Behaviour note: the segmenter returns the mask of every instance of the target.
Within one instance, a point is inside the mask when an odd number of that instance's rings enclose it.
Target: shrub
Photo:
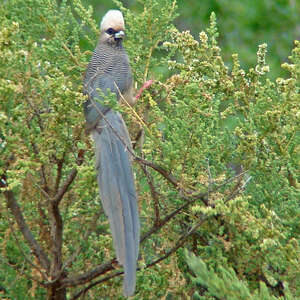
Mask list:
[[[268,295],[280,296],[287,291],[283,288],[287,282],[292,295],[299,296],[299,173],[299,91],[300,43],[296,42],[289,62],[282,66],[291,73],[289,78],[279,78],[274,81],[268,78],[269,68],[265,61],[267,47],[264,43],[258,47],[256,65],[247,72],[242,69],[237,54],[232,55],[232,70],[226,66],[217,40],[218,34],[215,15],[211,15],[210,27],[199,34],[199,42],[188,32],[179,32],[172,23],[177,14],[175,1],[165,0],[142,1],[143,11],[135,14],[116,1],[125,16],[128,38],[125,45],[130,57],[136,83],[139,88],[147,79],[154,79],[154,83],[145,91],[134,109],[122,107],[135,147],[135,169],[143,234],[137,282],[137,299],[168,297],[186,297],[194,293],[194,286],[189,284],[188,271],[182,249],[186,247],[201,257],[208,267],[214,269],[221,265],[235,270],[234,280],[246,282],[250,293],[258,289],[262,280],[268,288]],[[92,17],[92,8],[87,9],[77,0],[70,5],[65,1],[32,0],[28,1],[10,0],[0,5],[0,95],[0,150],[1,200],[1,285],[4,297],[36,299],[55,294],[58,299],[76,299],[83,294],[92,299],[98,296],[119,299],[120,272],[115,262],[107,220],[100,209],[95,177],[93,150],[89,139],[84,133],[82,77],[91,53],[96,43],[98,29]]]

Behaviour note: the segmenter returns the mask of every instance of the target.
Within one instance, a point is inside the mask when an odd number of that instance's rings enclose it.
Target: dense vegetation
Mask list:
[[[114,2],[124,13],[127,29],[126,48],[129,54],[137,88],[149,79],[155,81],[143,94],[135,108],[120,107],[128,125],[135,148],[135,170],[142,227],[141,255],[137,277],[136,299],[296,299],[300,297],[299,181],[300,141],[299,125],[300,107],[300,43],[296,41],[292,51],[288,54],[289,42],[282,42],[281,55],[290,57],[280,68],[279,55],[267,56],[268,46],[263,42],[254,52],[253,45],[229,43],[231,24],[222,19],[221,41],[227,53],[221,51],[215,13],[210,14],[208,28],[195,37],[187,31],[180,31],[180,10],[174,0],[150,0],[131,3],[132,9],[125,8],[120,1]],[[95,180],[93,146],[84,132],[82,77],[99,34],[92,10],[79,1],[31,0],[9,0],[0,5],[0,201],[0,296],[5,299],[93,299],[121,299],[121,269],[115,261],[108,224],[101,208]],[[216,9],[217,16],[226,16],[225,9],[234,11],[234,5],[226,1]],[[292,37],[298,21],[292,13],[286,23],[293,29],[287,35]],[[250,38],[256,34],[240,19],[240,27]],[[271,40],[280,26],[275,21],[270,24]],[[275,7],[279,15],[285,3]],[[205,20],[208,9],[200,12]]]

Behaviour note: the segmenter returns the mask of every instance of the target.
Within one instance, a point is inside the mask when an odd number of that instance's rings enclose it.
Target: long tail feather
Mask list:
[[[140,227],[137,204],[137,199],[131,162],[127,147],[131,147],[130,140],[126,126],[120,114],[110,110],[101,121],[96,130],[92,130],[92,135],[95,142],[97,176],[102,204],[105,212],[108,217],[113,238],[113,241],[119,263],[123,265],[125,274],[123,290],[125,296],[129,296],[134,293],[136,281],[136,267],[138,255]],[[114,128],[113,131],[107,122]],[[125,147],[124,142],[128,145]],[[117,136],[114,131],[119,135]]]

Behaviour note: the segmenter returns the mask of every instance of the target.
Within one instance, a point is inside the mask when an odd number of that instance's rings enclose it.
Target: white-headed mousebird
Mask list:
[[[106,96],[109,90],[115,94],[119,101],[124,97],[128,103],[133,104],[132,86],[133,82],[128,56],[122,44],[125,33],[123,14],[117,10],[109,10],[103,18],[100,26],[101,32],[99,40],[85,74],[84,85],[84,93],[88,95],[88,99],[84,104],[84,109],[87,131],[92,135],[95,145],[97,177],[103,209],[108,217],[117,259],[124,268],[124,277],[123,292],[124,296],[130,296],[135,292],[136,278],[136,270],[139,247],[140,233],[140,225],[138,212],[136,191],[129,150],[131,147],[131,141],[125,124],[120,113],[110,108],[100,104],[97,100],[102,100],[97,90],[100,89]]]

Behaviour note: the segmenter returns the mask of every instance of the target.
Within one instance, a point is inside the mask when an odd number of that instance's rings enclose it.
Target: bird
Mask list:
[[[97,178],[102,205],[108,218],[117,259],[124,269],[123,294],[127,297],[134,294],[136,283],[136,273],[140,236],[140,224],[138,211],[137,196],[132,166],[131,147],[131,142],[126,125],[120,113],[101,103],[103,96],[111,93],[115,94],[119,102],[125,99],[132,106],[136,100],[133,96],[133,79],[128,56],[123,46],[123,40],[125,36],[125,28],[123,14],[118,10],[109,10],[104,16],[100,25],[100,37],[85,73],[83,88],[84,92],[87,96],[87,101],[83,104],[83,108],[86,121],[86,131],[91,134],[94,141],[95,149]]]

